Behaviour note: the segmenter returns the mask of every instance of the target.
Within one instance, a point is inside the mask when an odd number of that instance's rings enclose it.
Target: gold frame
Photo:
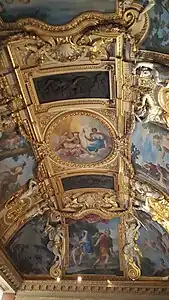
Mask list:
[[[92,111],[86,110],[76,110],[68,112],[61,114],[60,114],[48,124],[44,133],[43,134],[43,139],[46,143],[48,148],[50,149],[50,138],[52,133],[57,126],[58,126],[59,122],[63,121],[68,116],[79,116],[79,115],[92,117],[97,120],[98,120],[102,123],[109,133],[112,140],[115,140],[116,135],[113,126],[102,117],[104,116],[99,115]],[[77,163],[66,161],[64,161],[53,151],[49,154],[50,158],[55,161],[59,164],[65,165],[67,168],[72,167],[87,168],[91,168],[96,166],[98,167],[103,166],[108,163],[113,161],[117,156],[115,142],[110,153],[107,157],[106,157],[100,162],[98,161],[94,163],[84,163],[86,164],[81,163]]]
[[[111,68],[110,70],[106,70],[107,64],[91,65],[87,64],[84,66],[74,65],[76,66],[64,66],[61,68],[57,67],[51,70],[45,71],[47,70],[39,70],[33,69],[33,71],[29,77],[29,80],[27,84],[28,90],[32,101],[35,106],[35,110],[41,112],[43,111],[41,110],[47,111],[48,109],[51,111],[53,106],[57,112],[57,106],[59,110],[61,107],[75,105],[79,106],[80,105],[84,105],[88,106],[90,102],[90,104],[94,104],[95,106],[99,105],[106,105],[107,101],[115,99],[116,96],[115,91],[114,77],[115,75],[113,71],[113,69],[115,62],[113,61],[108,65],[112,67]],[[89,72],[93,72],[98,71],[104,72],[108,71],[107,72],[109,75],[109,88],[110,98],[97,98],[75,99],[71,98],[67,100],[66,99],[62,100],[58,100],[44,103],[39,104],[38,96],[33,82],[34,78],[43,77],[53,75],[58,75],[62,74],[84,72],[82,73]],[[24,72],[24,75],[27,76],[27,72]]]

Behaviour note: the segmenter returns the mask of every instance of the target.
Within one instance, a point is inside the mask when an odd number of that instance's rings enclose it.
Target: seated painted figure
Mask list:
[[[100,132],[98,132],[96,128],[92,128],[92,132],[91,132],[89,137],[88,138],[85,134],[85,137],[89,142],[92,142],[87,146],[87,150],[90,152],[98,152],[100,149],[105,148],[107,147],[106,142],[106,141],[103,134]],[[83,132],[85,133],[85,131]]]

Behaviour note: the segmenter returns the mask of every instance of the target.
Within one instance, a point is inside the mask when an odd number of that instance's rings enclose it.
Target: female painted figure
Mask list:
[[[87,150],[90,152],[98,152],[100,149],[108,147],[107,146],[106,141],[103,134],[100,132],[98,132],[96,128],[92,128],[92,132],[91,132],[89,137],[86,136],[86,134],[85,134],[85,138],[91,143],[87,146]],[[83,130],[84,134],[86,132]]]
[[[79,263],[80,264],[82,263],[82,259],[88,254],[94,253],[93,252],[93,246],[91,237],[87,230],[83,230],[82,232],[82,236],[80,240],[81,249],[81,253]]]

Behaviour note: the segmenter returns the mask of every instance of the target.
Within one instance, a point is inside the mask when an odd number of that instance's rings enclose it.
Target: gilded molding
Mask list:
[[[68,293],[72,293],[73,297],[75,294],[73,293],[80,293],[80,295],[93,295],[101,297],[101,293],[106,294],[110,294],[112,298],[112,293],[132,294],[137,295],[135,294],[144,295],[164,295],[168,296],[169,292],[168,283],[166,282],[160,282],[154,281],[146,283],[143,281],[119,281],[113,280],[113,287],[108,287],[106,280],[96,281],[92,280],[84,280],[81,284],[77,284],[76,280],[61,280],[60,284],[52,280],[45,281],[41,280],[42,281],[36,280],[25,280],[20,287],[19,292],[25,291],[29,292],[38,293],[47,291],[50,292],[60,292],[66,296]]]
[[[88,192],[80,192],[70,193],[72,192],[66,193],[63,197],[64,206],[63,209],[63,215],[66,217],[76,219],[83,218],[85,215],[94,214],[98,215],[104,218],[111,218],[115,216],[118,216],[122,214],[123,210],[119,205],[116,194],[111,191],[112,192],[106,192],[104,189],[104,192],[100,193],[92,192],[91,190]],[[70,196],[67,195],[69,194]]]
[[[169,54],[161,53],[152,51],[144,50],[139,50],[138,54],[138,58],[142,60],[143,61],[149,61],[163,64],[168,65],[169,65]]]
[[[23,281],[22,277],[20,275],[15,269],[2,250],[0,248],[0,274],[5,281],[9,284],[14,291],[16,291],[18,290],[20,286]]]

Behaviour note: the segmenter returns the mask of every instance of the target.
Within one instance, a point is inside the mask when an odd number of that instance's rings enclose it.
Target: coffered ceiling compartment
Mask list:
[[[71,281],[76,287],[78,275],[84,281],[83,286],[85,290],[85,282],[93,282],[98,289],[100,281],[104,282],[106,291],[113,288],[112,282],[127,289],[127,282],[133,281],[133,287],[138,285],[142,288],[145,284],[150,288],[155,281],[157,286],[164,286],[163,293],[167,293],[167,282],[169,274],[169,260],[168,256],[169,242],[168,161],[168,89],[168,66],[162,60],[163,55],[140,50],[146,39],[151,25],[147,12],[154,8],[154,1],[149,1],[148,5],[141,6],[130,1],[119,2],[109,1],[105,8],[98,0],[98,9],[106,14],[94,11],[82,14],[65,25],[59,25],[72,19],[74,1],[69,3],[72,9],[69,14],[63,10],[59,22],[51,10],[46,14],[42,13],[46,7],[56,7],[52,0],[38,8],[37,16],[41,21],[33,19],[21,19],[16,21],[20,15],[32,17],[38,1],[9,3],[4,1],[2,5],[2,31],[0,92],[1,102],[0,110],[1,122],[0,149],[0,227],[1,249],[9,269],[7,277],[15,271],[19,279],[12,281],[16,289],[22,281],[21,290],[39,285],[40,281],[45,280],[45,290],[49,282],[51,289],[58,288],[62,289],[62,285],[70,286]],[[81,6],[77,7],[77,14],[87,9],[95,9],[95,5],[83,0]],[[65,4],[58,1],[58,6],[64,8]],[[165,55],[165,61],[169,61]]]

